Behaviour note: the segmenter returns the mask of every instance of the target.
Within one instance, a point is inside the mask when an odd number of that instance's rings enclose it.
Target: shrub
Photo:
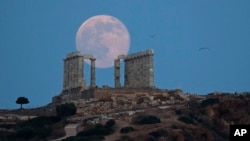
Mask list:
[[[61,140],[64,141],[103,141],[104,139],[104,137],[100,136],[89,137],[85,137],[73,136],[74,137],[69,137],[65,139]]]
[[[57,122],[61,121],[61,119],[59,117],[51,116],[46,117],[48,116],[40,116],[35,118],[34,118],[27,121],[21,124],[21,127],[28,126],[34,126],[39,127],[47,125],[50,125]]]
[[[136,141],[134,139],[128,136],[122,136],[121,139],[117,140],[118,141]]]
[[[85,130],[81,132],[78,133],[77,136],[86,137],[102,136],[108,135],[113,132],[112,128],[110,127],[103,126],[102,124],[96,124],[96,126],[87,130]]]
[[[104,128],[104,127],[101,123],[97,123],[95,126],[95,128]]]
[[[184,116],[183,116],[179,118],[178,119],[178,120],[183,122],[187,124],[194,124],[193,120],[188,117]]]
[[[56,108],[57,116],[62,117],[70,116],[75,114],[77,110],[76,105],[75,107],[74,103],[66,103],[64,104],[58,105]]]
[[[11,124],[0,124],[0,128],[11,129],[15,127],[15,125]]]
[[[190,109],[196,109],[200,107],[200,105],[197,100],[193,99],[189,100],[191,101],[187,101],[189,102],[187,103]]]
[[[134,117],[132,120],[132,122],[135,124],[154,124],[162,122],[161,121],[158,117],[150,115],[141,115]]]
[[[231,112],[229,109],[218,109],[218,110],[220,114],[220,116],[228,115],[232,113]]]
[[[105,125],[107,128],[112,128],[116,123],[114,119],[111,119],[107,121]]]
[[[175,110],[175,112],[177,115],[181,115],[182,113],[180,109],[176,109],[178,110]]]
[[[41,128],[37,128],[34,130],[35,134],[36,134],[41,138],[45,138],[50,135],[51,131],[52,131],[50,127],[46,128],[47,127],[39,127]]]
[[[161,137],[165,137],[168,136],[168,132],[164,129],[159,129],[154,131],[153,131],[150,133],[148,134],[150,135],[157,139]]]
[[[203,101],[202,101],[201,105],[202,107],[206,107],[206,106],[215,104],[219,103],[219,99],[217,98],[211,98],[207,99]]]
[[[16,134],[16,137],[26,139],[27,140],[33,137],[35,132],[34,133],[34,129],[32,127],[28,126],[26,127],[24,127],[18,130]]]
[[[27,140],[34,137],[45,138],[50,135],[51,131],[52,132],[51,128],[52,124],[56,123],[57,122],[61,121],[61,119],[57,117],[52,116],[46,117],[48,116],[39,116],[41,117],[37,117],[24,122],[20,123],[18,128],[19,128],[16,134],[16,137],[25,139]]]
[[[131,132],[135,130],[133,127],[129,126],[127,127],[125,127],[120,129],[120,133],[127,133]]]
[[[174,129],[178,129],[177,125],[173,124],[172,126],[171,124],[171,128]]]
[[[109,128],[102,127],[100,128],[92,128],[78,133],[77,136],[87,137],[94,136],[102,136],[109,135],[111,131],[110,130]]]
[[[148,135],[150,136],[147,136],[145,140],[148,141],[157,141],[157,140],[154,136]]]

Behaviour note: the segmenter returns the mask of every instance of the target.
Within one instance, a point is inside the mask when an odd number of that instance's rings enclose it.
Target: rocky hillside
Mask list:
[[[83,132],[88,132],[88,128],[95,131],[96,135],[100,138],[95,138],[89,135],[79,133],[76,137],[65,139],[66,141],[77,140],[87,140],[126,141],[196,141],[229,141],[229,125],[238,124],[250,124],[250,94],[228,94],[224,93],[218,94],[213,93],[206,96],[206,98],[202,100],[197,99],[195,96],[190,98],[190,101],[181,105],[173,105],[163,109],[159,108],[145,109],[144,112],[138,113],[130,117],[123,115],[114,117],[116,123],[112,131],[106,134],[98,133],[99,129],[94,126],[93,128],[87,126]]]
[[[229,141],[229,125],[236,124],[250,124],[250,93],[239,94],[217,93],[212,93],[205,96],[205,99],[198,99],[197,96],[190,96],[188,101],[184,103],[162,107],[158,107],[141,110],[137,113],[131,115],[124,113],[111,115],[105,119],[101,119],[97,120],[93,117],[88,120],[80,121],[79,122],[81,126],[81,131],[74,137],[63,139],[66,141],[75,141],[79,140],[94,141],[104,140],[109,141],[179,141]],[[51,126],[53,130],[57,130],[61,132],[59,135],[55,135],[57,132],[46,133],[47,137],[43,136],[43,138],[52,139],[59,136],[64,136],[61,131],[63,130],[63,126],[58,122],[56,126]],[[1,136],[5,135],[3,127],[8,127],[8,131],[15,133],[16,126],[6,126],[7,125],[1,127]],[[109,123],[107,125],[109,119],[113,119],[112,128]],[[90,121],[92,120],[99,122],[98,124]],[[55,127],[59,127],[62,129],[55,129]],[[65,125],[65,122],[61,122]],[[7,139],[7,136],[3,139]],[[34,140],[31,137],[30,140]],[[9,128],[13,127],[13,129]],[[35,139],[37,139],[37,135]]]
[[[100,135],[104,137],[95,140],[104,140],[109,141],[113,140],[120,141],[189,141],[229,141],[229,125],[234,124],[250,124],[250,94],[226,94],[228,93],[214,94],[214,93],[206,96],[206,98],[202,100],[199,100],[192,96],[191,99],[183,105],[174,105],[169,107],[165,109],[156,108],[148,109],[141,113],[138,113],[130,117],[126,116],[120,116],[114,117],[116,124],[113,129],[112,133]],[[76,140],[84,138],[85,140],[93,138],[92,136],[83,136],[80,134],[74,138],[69,138],[65,140]],[[159,121],[153,119],[155,118],[159,119]]]

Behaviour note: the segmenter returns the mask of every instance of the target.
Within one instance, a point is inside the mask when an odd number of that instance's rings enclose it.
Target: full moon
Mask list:
[[[93,55],[96,60],[96,67],[101,68],[105,68],[112,67],[114,64],[114,60],[119,56],[117,55],[125,54],[125,56],[128,52],[130,44],[130,39],[128,31],[124,24],[116,18],[108,15],[98,15],[88,19],[84,22],[83,23],[78,30],[76,36],[76,47],[78,51],[79,51],[83,54],[89,54]],[[86,59],[84,61],[89,64],[90,64],[90,60]]]

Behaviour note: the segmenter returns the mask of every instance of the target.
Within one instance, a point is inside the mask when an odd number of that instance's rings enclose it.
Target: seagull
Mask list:
[[[205,50],[210,50],[210,48],[207,48],[203,47],[205,48],[201,48],[197,49],[200,51]]]
[[[149,35],[151,39],[155,38],[156,34],[155,33],[150,35]]]

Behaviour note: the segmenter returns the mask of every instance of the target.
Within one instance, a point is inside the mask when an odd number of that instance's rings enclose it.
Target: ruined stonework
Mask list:
[[[65,59],[64,60],[64,75],[63,86],[63,90],[68,90],[76,88],[81,87],[85,88],[86,86],[86,81],[84,80],[83,65],[83,55],[79,52],[72,52],[74,53],[69,53]]]
[[[115,84],[115,88],[120,88],[121,87],[120,80],[120,60],[123,59],[123,60],[128,56],[126,55],[120,55],[117,57],[118,58],[114,60],[114,75],[115,81],[114,79]]]
[[[66,58],[64,60],[64,72],[63,79],[64,77],[63,84],[63,89],[59,96],[57,96],[53,97],[53,103],[55,104],[63,102],[63,101],[74,100],[81,98],[84,94],[83,95],[83,91],[96,87],[95,72],[95,61],[96,59],[90,54],[81,54],[81,53],[77,51],[78,52],[74,52],[67,54]],[[88,59],[91,61],[90,82],[90,86],[87,86],[85,79],[84,70],[84,59]]]
[[[78,88],[83,88],[83,89],[87,88],[86,82],[84,78],[84,62],[83,64],[84,59],[90,59],[91,62],[90,87],[95,87],[95,60],[96,60],[92,55],[88,54],[81,54],[81,53],[77,51],[78,52],[69,53],[65,59],[64,60],[64,77],[63,86],[63,90],[68,90]]]
[[[88,117],[86,116],[105,114],[120,113],[137,111],[141,109],[160,108],[166,108],[172,106],[170,105],[178,104],[182,104],[186,100],[180,96],[183,95],[183,92],[179,90],[173,90],[173,91],[157,89],[101,89],[94,89],[94,94],[95,94],[94,98],[86,99],[79,99],[72,101],[77,107],[77,114],[82,116],[83,117]]]
[[[136,53],[128,55],[124,61],[125,61],[125,87],[132,88],[137,88],[154,87],[154,74],[153,58],[154,54],[153,50],[147,50],[145,51]]]
[[[114,66],[115,72],[114,76],[115,82],[115,88],[97,88],[95,82],[95,59],[92,55],[88,54],[82,54],[79,52],[75,52],[68,54],[64,60],[64,74],[63,91],[59,94],[61,95],[53,97],[53,101],[56,105],[67,101],[81,99],[88,99],[92,98],[97,99],[109,98],[113,95],[127,95],[144,92],[149,93],[156,90],[154,87],[153,56],[154,56],[153,49],[127,55],[119,55],[115,61],[114,59]],[[85,81],[84,66],[84,59],[90,59],[91,63],[90,80],[90,86],[87,86]],[[124,78],[124,86],[121,86],[120,81],[120,62],[121,58],[125,63]]]
[[[120,60],[123,59],[125,63],[124,82],[125,88],[150,88],[154,87],[154,71],[153,58],[154,54],[153,50],[148,50],[144,51],[127,55],[121,55],[116,59],[114,63],[115,73],[115,88],[117,88],[121,87],[120,80]]]

